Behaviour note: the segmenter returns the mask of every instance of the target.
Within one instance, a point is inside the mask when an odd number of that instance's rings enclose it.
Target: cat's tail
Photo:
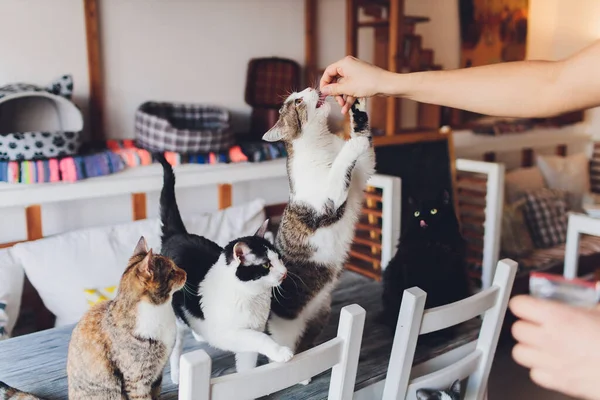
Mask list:
[[[28,393],[23,392],[11,387],[4,383],[5,382],[0,381],[0,400],[42,400],[40,398]]]
[[[163,166],[163,186],[160,198],[160,214],[162,225],[162,240],[163,242],[168,238],[176,234],[185,234],[187,231],[181,217],[176,200],[175,191],[175,175],[172,167],[168,162],[162,153],[155,153],[154,157]]]

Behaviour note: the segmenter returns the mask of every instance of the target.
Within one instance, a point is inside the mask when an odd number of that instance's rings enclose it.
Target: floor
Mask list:
[[[495,358],[490,377],[488,394],[489,400],[572,400],[573,398],[554,392],[547,391],[537,386],[529,379],[528,370],[520,366],[513,361],[511,357],[512,344],[506,343],[499,347]]]

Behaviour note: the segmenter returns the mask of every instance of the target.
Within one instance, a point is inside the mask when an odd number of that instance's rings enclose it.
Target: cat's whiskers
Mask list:
[[[282,286],[276,286],[275,288],[279,294],[281,296],[285,299],[287,299],[287,298],[282,292],[283,288],[280,287]]]
[[[275,286],[272,290],[273,297],[277,302],[278,304],[282,305],[282,304],[278,297],[277,296],[277,291],[274,289],[276,288]]]
[[[299,279],[302,284],[307,288],[309,288],[309,286],[304,282],[300,276],[288,270],[287,273],[290,278],[297,277],[295,278]],[[292,281],[296,284],[295,280],[293,278]]]

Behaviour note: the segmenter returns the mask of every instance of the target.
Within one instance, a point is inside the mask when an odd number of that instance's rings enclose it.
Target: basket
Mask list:
[[[227,151],[234,143],[234,136],[230,126],[230,118],[229,113],[226,109],[218,107],[194,104],[158,102],[146,102],[140,106],[136,112],[135,121],[135,128],[137,145],[150,151],[168,152],[175,152],[185,154],[194,154]]]
[[[0,87],[0,161],[11,161],[38,160],[74,155],[78,153],[82,143],[81,132],[83,128],[83,118],[80,110],[70,100],[73,88],[73,83],[70,75],[65,75],[44,88],[29,84],[19,83]]]

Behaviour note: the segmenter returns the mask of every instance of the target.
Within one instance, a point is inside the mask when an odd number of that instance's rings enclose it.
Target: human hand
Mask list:
[[[351,56],[346,57],[328,66],[325,71],[320,81],[320,89],[323,94],[335,96],[336,100],[342,107],[342,113],[347,113],[357,97],[371,97],[376,95],[383,94],[381,88],[385,86],[385,78],[392,73]]]
[[[531,369],[530,374],[532,380],[542,387],[580,398],[594,400],[600,399],[600,379],[598,379],[598,366],[600,362],[600,309],[588,309],[575,307],[549,300],[537,299],[530,296],[518,296],[510,301],[510,309],[520,320],[513,325],[512,332],[518,343],[513,350],[513,357],[517,363]]]

